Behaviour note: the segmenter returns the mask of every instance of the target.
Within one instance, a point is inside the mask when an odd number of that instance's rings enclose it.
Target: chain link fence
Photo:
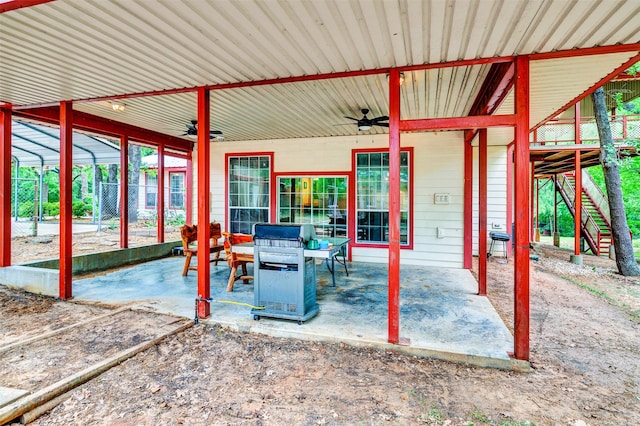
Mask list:
[[[37,236],[37,231],[38,218],[40,209],[38,183],[36,179],[24,178],[12,178],[11,205],[12,229],[12,237]]]

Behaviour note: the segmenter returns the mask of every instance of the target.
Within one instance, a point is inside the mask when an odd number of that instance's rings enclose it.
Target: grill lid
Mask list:
[[[259,223],[254,225],[253,235],[255,243],[259,243],[259,240],[281,240],[294,241],[305,244],[310,240],[315,238],[315,227],[311,224],[281,224]]]

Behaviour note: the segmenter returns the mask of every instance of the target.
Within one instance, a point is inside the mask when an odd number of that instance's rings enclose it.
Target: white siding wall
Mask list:
[[[492,231],[505,232],[511,234],[511,225],[507,222],[506,215],[507,161],[507,146],[489,146],[488,151],[487,168],[488,172],[487,179],[487,245],[487,251],[491,242],[488,233]],[[473,178],[473,254],[478,255],[479,229],[479,222],[478,218],[479,206],[479,199],[478,182],[479,178],[478,159],[478,148],[474,146],[473,167],[474,165]],[[493,255],[503,256],[503,243],[498,243],[494,245]]]
[[[402,147],[413,147],[413,180],[414,184],[413,225],[413,250],[401,249],[401,261],[405,264],[417,264],[461,268],[463,263],[463,141],[461,132],[403,134],[401,138]],[[367,136],[285,140],[211,143],[211,219],[225,224],[225,154],[234,153],[274,152],[273,172],[277,173],[292,172],[307,172],[348,173],[352,169],[352,149],[372,149],[388,147],[388,136],[384,135]],[[377,262],[384,263],[388,262],[388,250],[379,248],[353,247],[352,254],[353,261]],[[435,204],[433,196],[437,193],[449,194],[450,204]],[[194,191],[197,191],[197,154],[194,153]],[[194,222],[197,217],[197,193],[194,192]],[[440,238],[436,235],[439,228]]]

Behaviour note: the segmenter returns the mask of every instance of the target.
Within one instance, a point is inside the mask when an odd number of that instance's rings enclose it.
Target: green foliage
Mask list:
[[[58,202],[50,202],[46,203],[43,203],[43,215],[46,216],[59,216],[60,212],[60,203]]]
[[[634,236],[640,235],[640,157],[634,157],[621,162],[619,167],[623,198],[627,220],[630,230]],[[588,169],[589,174],[606,195],[606,187],[602,167],[596,166]]]
[[[21,202],[18,208],[18,216],[22,218],[33,217],[34,215],[34,202],[31,201]]]
[[[554,190],[553,183],[549,181],[540,188],[538,214],[539,212],[538,227],[543,231],[553,232],[553,218],[554,210],[553,206],[554,200]],[[560,201],[558,208],[557,232],[564,236],[573,236],[574,232],[573,217],[564,203]]]
[[[186,217],[182,212],[178,212],[174,215],[170,215],[166,218],[165,223],[165,225],[174,226],[181,226],[185,224],[186,222]]]
[[[84,217],[91,208],[91,206],[86,204],[82,201],[73,201],[72,204],[72,215],[75,217]]]

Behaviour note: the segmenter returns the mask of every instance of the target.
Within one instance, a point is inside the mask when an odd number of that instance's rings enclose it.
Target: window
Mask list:
[[[269,222],[271,161],[270,156],[228,157],[228,203],[229,209],[228,213],[230,232],[235,233],[252,233],[253,224],[263,222]]]
[[[388,230],[389,226],[389,152],[356,152],[356,203],[357,231],[356,242],[367,244],[387,244],[389,240]],[[400,191],[401,195],[400,214],[400,244],[409,245],[409,216],[410,208],[409,203],[410,151],[402,151],[400,155]]]
[[[153,172],[146,172],[145,199],[145,208],[150,209],[156,209],[157,205],[157,176],[155,171]]]
[[[169,190],[169,209],[184,209],[185,205],[185,191],[184,187],[185,173],[170,173],[169,176],[170,185]]]
[[[278,182],[278,213],[277,222],[282,223],[310,223],[315,225],[316,234],[320,236],[347,237],[347,187],[347,177],[333,177],[301,176],[299,177],[279,177]]]

